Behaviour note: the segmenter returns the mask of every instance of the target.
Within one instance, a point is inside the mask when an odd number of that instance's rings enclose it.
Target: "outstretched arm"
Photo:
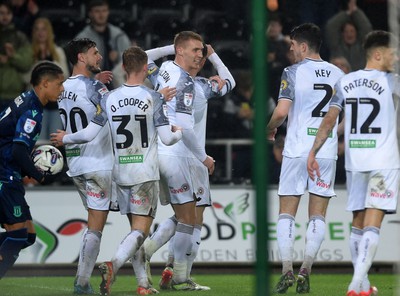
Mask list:
[[[277,128],[282,125],[286,118],[289,112],[292,102],[291,100],[286,99],[282,99],[278,101],[278,104],[275,109],[267,126],[267,139],[271,141],[275,141],[275,135],[277,131]]]

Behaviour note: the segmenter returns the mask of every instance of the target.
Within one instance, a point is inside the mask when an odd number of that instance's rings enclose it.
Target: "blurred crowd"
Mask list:
[[[45,60],[52,61],[61,66],[67,78],[70,74],[70,67],[67,63],[63,47],[67,41],[75,37],[87,37],[93,39],[103,57],[103,70],[113,71],[114,79],[109,88],[117,88],[124,79],[120,61],[122,52],[133,43],[147,49],[172,43],[174,34],[182,30],[193,30],[203,35],[206,42],[211,44],[234,75],[237,85],[232,93],[222,98],[209,102],[207,137],[211,144],[213,139],[251,139],[254,108],[252,74],[250,70],[250,1],[223,0],[219,1],[204,0],[200,2],[188,0],[149,1],[115,1],[93,0],[88,1],[12,0],[0,0],[0,111],[28,87],[31,69],[39,62]],[[336,1],[268,0],[265,6],[269,13],[266,35],[268,42],[267,59],[269,96],[265,112],[267,120],[276,103],[280,86],[280,79],[283,69],[293,63],[288,35],[293,26],[306,22],[313,22],[323,30],[325,38],[321,52],[322,58],[340,67],[345,73],[363,68],[365,64],[362,44],[365,34],[374,29],[387,30],[387,0],[340,0]],[[251,182],[251,144],[233,145],[231,179],[227,179],[225,170],[227,162],[220,146],[209,144],[207,149],[218,161],[220,167],[210,180],[215,183],[232,182],[236,183]],[[282,128],[270,152],[271,183],[277,183],[286,129]],[[45,110],[41,140],[47,141],[50,133],[61,127],[57,104],[49,104]],[[342,155],[339,149],[337,183],[345,182]],[[214,74],[211,66],[206,65],[201,75],[209,77]]]

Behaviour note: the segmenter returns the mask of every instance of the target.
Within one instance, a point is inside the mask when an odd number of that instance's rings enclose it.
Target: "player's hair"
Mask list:
[[[59,75],[63,75],[63,71],[62,70],[59,66],[52,62],[48,61],[44,61],[36,65],[32,71],[30,83],[35,87],[35,86],[39,85],[43,78],[48,78],[52,80],[59,78]]]
[[[186,42],[193,39],[196,40],[200,41],[202,43],[204,42],[202,37],[199,34],[192,31],[183,31],[175,35],[174,41],[174,45],[175,49],[179,46],[181,46]]]
[[[147,64],[148,57],[145,51],[139,47],[137,46],[132,46],[124,51],[122,56],[122,60],[125,70],[128,74],[131,73],[135,73],[140,72],[145,64]]]
[[[305,23],[298,26],[294,27],[290,33],[290,39],[296,41],[300,43],[303,42],[307,44],[310,50],[315,52],[318,53],[320,49],[322,42],[322,37],[320,28],[316,25],[312,23]]]
[[[108,1],[104,0],[92,0],[88,2],[87,9],[89,12],[93,7],[102,6],[109,6],[109,5]]]
[[[395,47],[396,45],[397,40],[394,35],[386,31],[380,30],[374,30],[376,31],[369,32],[365,37],[363,46],[366,53],[366,58],[369,59],[374,49],[378,47],[384,47],[388,48],[391,47]]]
[[[78,54],[81,53],[86,53],[90,48],[95,47],[96,47],[96,43],[92,40],[88,38],[77,38],[79,39],[74,39],[68,42],[67,46],[65,48],[66,55],[68,60],[72,65],[76,65],[78,61]]]

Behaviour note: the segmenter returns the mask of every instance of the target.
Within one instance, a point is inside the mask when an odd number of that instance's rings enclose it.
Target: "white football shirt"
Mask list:
[[[105,110],[111,127],[115,156],[113,175],[117,184],[125,186],[131,186],[153,180],[159,180],[158,152],[157,145],[157,132],[156,128],[163,125],[170,125],[166,114],[166,106],[159,93],[152,90],[142,85],[132,86],[125,84],[105,96]]]
[[[310,150],[315,140],[315,136],[322,121],[329,108],[329,103],[332,97],[334,85],[344,73],[337,67],[325,61],[306,58],[306,59],[283,70],[279,100],[291,100],[292,104],[288,116],[287,131],[283,155],[291,158],[298,157],[307,157]],[[317,158],[337,159],[337,123],[330,136],[317,154]]]
[[[108,91],[105,85],[98,81],[81,75],[77,75],[69,78],[63,83],[64,89],[58,100],[58,105],[64,129],[67,133],[74,133],[86,127],[90,121],[103,126],[98,135],[91,141],[85,144],[65,144],[68,168],[67,174],[72,177],[91,172],[105,170],[112,170],[113,162],[113,153],[109,125],[105,124],[107,120],[105,113],[101,110],[100,103],[102,98]]]
[[[345,110],[345,166],[346,170],[355,171],[368,171],[384,169],[396,169],[400,167],[399,152],[397,141],[397,124],[395,96],[400,96],[400,85],[399,76],[392,74],[376,70],[360,70],[346,75],[339,81],[335,87],[336,92],[331,102],[331,106],[335,106]]]

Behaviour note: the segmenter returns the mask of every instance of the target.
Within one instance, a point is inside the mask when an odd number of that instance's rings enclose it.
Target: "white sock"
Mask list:
[[[118,271],[128,259],[132,258],[137,251],[143,243],[145,236],[143,232],[138,230],[133,230],[128,234],[120,244],[114,256],[111,261],[112,261],[114,273],[115,275]]]
[[[293,271],[293,267],[292,262],[294,246],[295,236],[295,221],[294,217],[288,214],[280,214],[278,219],[277,226],[277,241],[282,263],[282,272],[283,274],[289,271]]]
[[[89,282],[92,273],[99,253],[102,233],[101,232],[88,229],[86,229],[82,237],[80,248],[79,262],[78,266],[77,275],[77,284],[82,286],[86,286]]]
[[[306,233],[306,241],[304,259],[301,269],[305,269],[310,275],[312,265],[317,254],[325,237],[325,228],[326,230],[325,218],[322,216],[316,215],[318,216],[311,216],[308,225]]]
[[[174,263],[174,251],[173,247],[174,243],[174,237],[176,236],[172,236],[170,240],[169,239],[168,250],[168,257],[166,266],[173,267]]]
[[[363,233],[361,229],[354,227],[352,227],[350,235],[349,242],[351,257],[353,266],[353,270],[355,267],[358,255],[358,249]],[[368,278],[368,273],[362,283],[362,290],[364,291],[369,289],[370,287],[370,282]]]
[[[144,245],[147,260],[151,261],[150,260],[153,254],[159,249],[167,242],[168,242],[175,232],[176,228],[177,221],[175,217],[176,216],[172,216],[159,224],[159,225],[153,234],[145,240]]]
[[[189,225],[178,222],[173,243],[174,257],[174,279],[175,283],[181,283],[187,281],[187,271],[188,257],[190,256],[192,248],[192,239],[194,228],[192,225]]]
[[[190,276],[193,264],[198,252],[200,246],[201,240],[201,231],[202,225],[195,225],[192,238],[192,249],[191,254],[188,258],[187,277],[190,278]]]
[[[138,285],[139,286],[143,287],[148,288],[150,285],[148,281],[147,274],[145,268],[145,253],[143,245],[142,245],[132,258],[132,264],[137,281]]]
[[[366,277],[374,259],[379,241],[379,228],[370,226],[363,228],[363,235],[361,240],[359,246],[358,250],[359,254],[357,258],[356,264],[352,281],[349,286],[348,291],[353,290],[357,292],[361,292],[363,288],[362,284]]]

